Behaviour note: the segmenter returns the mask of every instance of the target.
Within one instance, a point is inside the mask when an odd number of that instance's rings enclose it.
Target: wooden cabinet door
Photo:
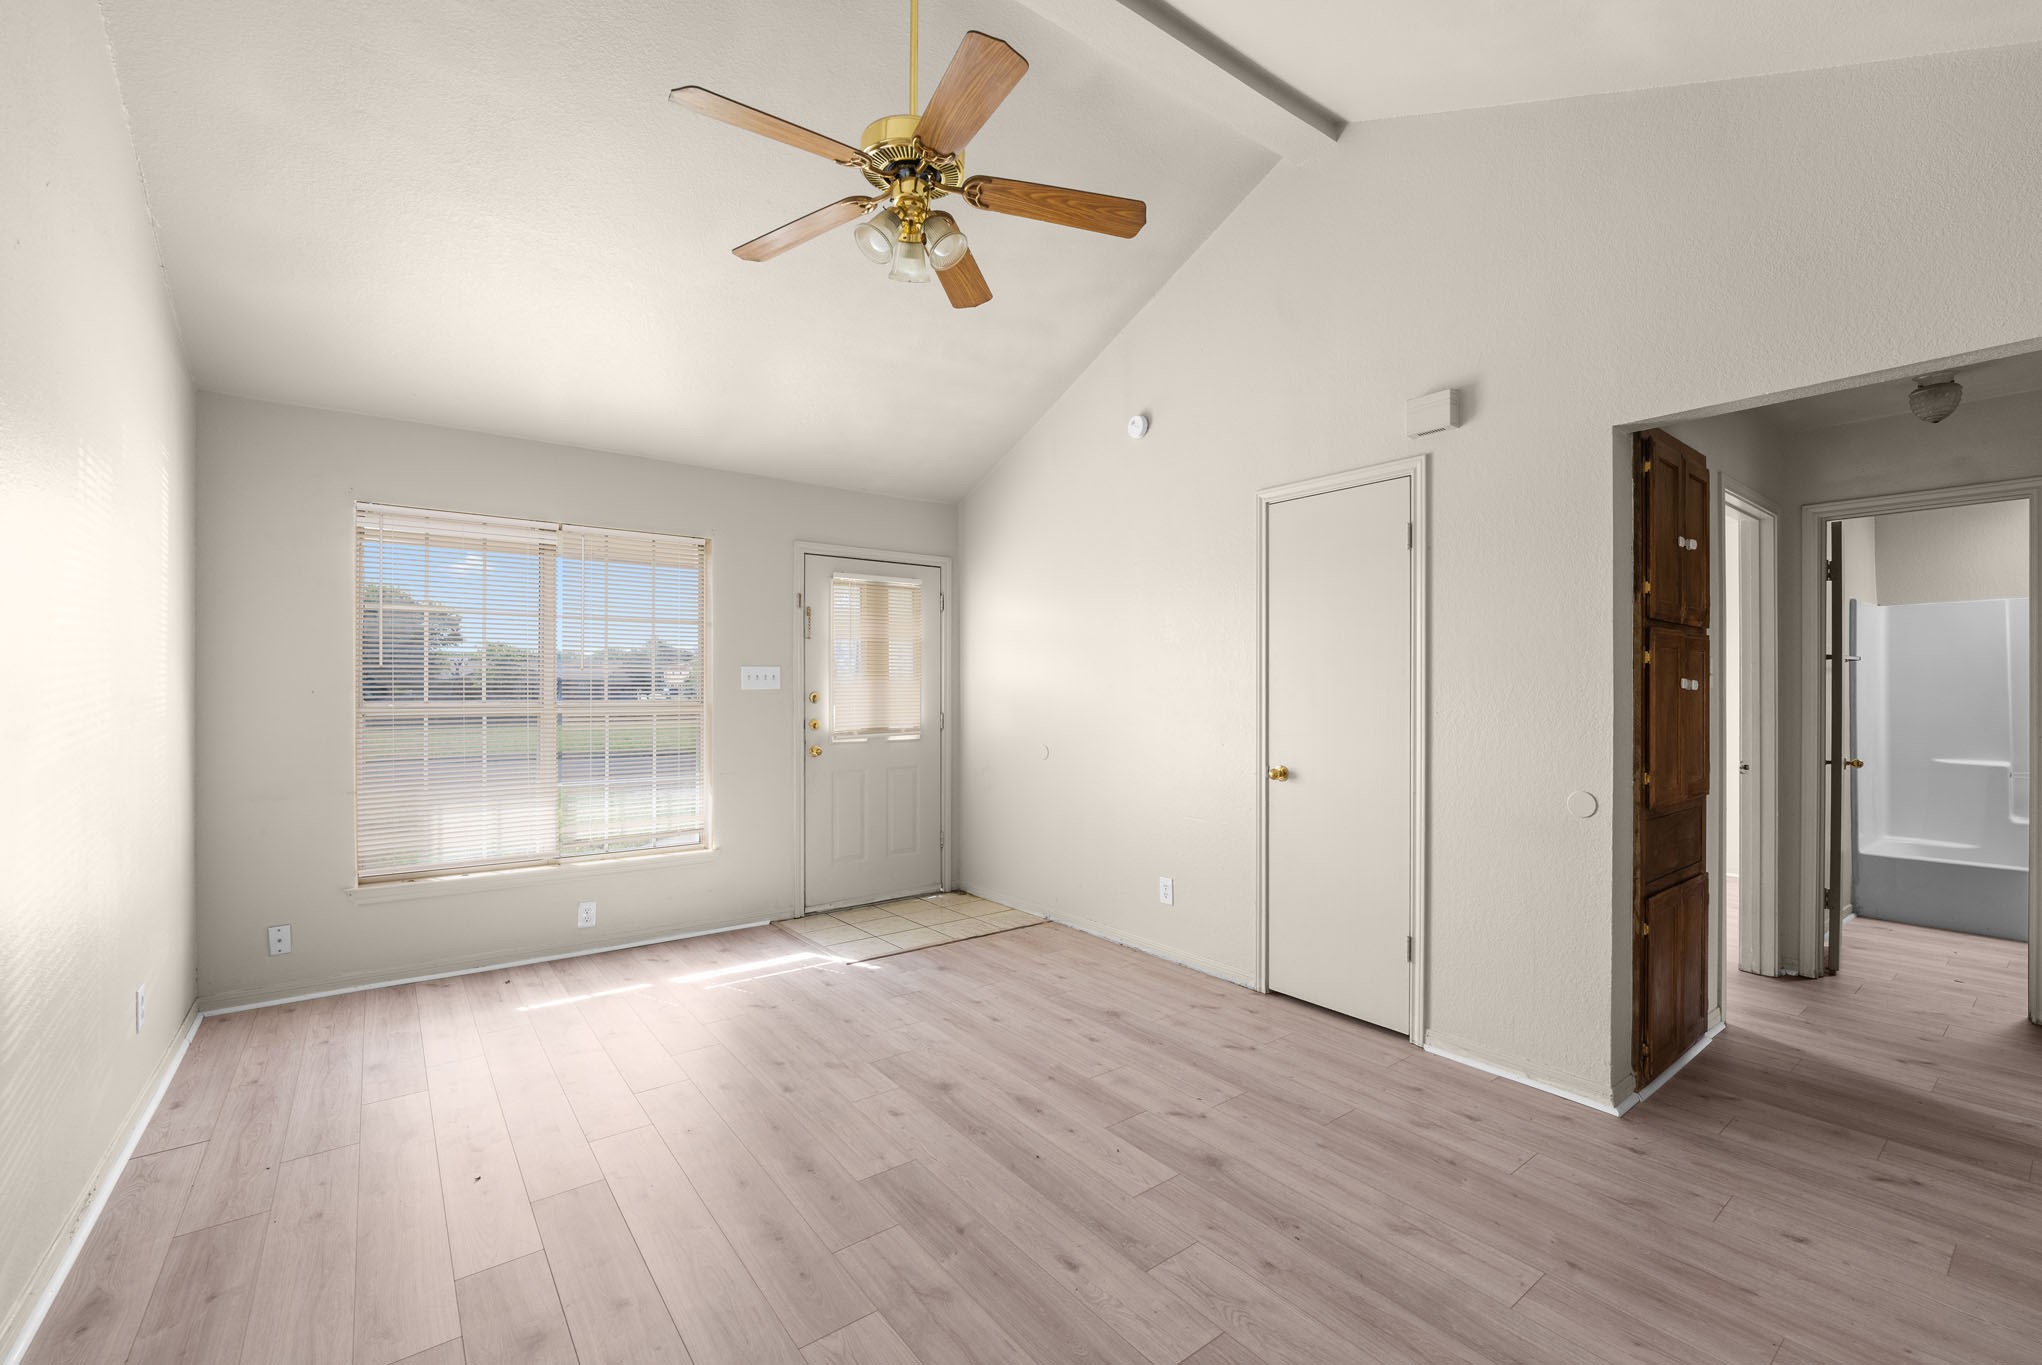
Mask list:
[[[1698,874],[1645,898],[1643,907],[1644,987],[1644,1036],[1647,1074],[1655,1074],[1675,1061],[1707,1031],[1707,957],[1709,900],[1706,874]]]
[[[1643,474],[1644,491],[1639,512],[1639,554],[1640,590],[1647,615],[1653,620],[1684,623],[1683,586],[1685,531],[1683,500],[1687,478],[1679,447],[1662,447],[1661,441],[1646,437],[1640,441],[1650,466]]]
[[[1682,461],[1682,478],[1680,560],[1680,619],[1689,626],[1707,627],[1710,620],[1710,544],[1711,506],[1709,474],[1705,460],[1694,452],[1685,450]]]
[[[1710,782],[1709,731],[1709,638],[1690,628],[1655,625],[1648,630],[1644,698],[1646,710],[1644,770],[1651,778],[1642,788],[1647,809],[1658,814],[1707,796]]]

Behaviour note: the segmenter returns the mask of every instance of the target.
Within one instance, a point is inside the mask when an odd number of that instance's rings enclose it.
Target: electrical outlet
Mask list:
[[[287,924],[268,927],[268,952],[271,956],[288,954],[292,951],[291,926]]]
[[[577,920],[577,928],[583,928],[595,927],[597,920],[597,903],[592,900],[585,900],[578,903]]]
[[[143,1031],[146,1020],[146,982],[136,988],[135,997],[135,1030],[138,1034]]]
[[[1159,877],[1159,902],[1164,905],[1174,905],[1174,879],[1168,876]]]

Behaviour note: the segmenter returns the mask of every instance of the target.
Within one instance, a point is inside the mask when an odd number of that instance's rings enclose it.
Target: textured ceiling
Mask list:
[[[2042,40],[2042,7],[2031,0],[1940,0],[1900,4],[1890,0],[1275,0],[1253,5],[1234,0],[1169,0],[1174,9],[1255,64],[1351,122],[1820,68]]]
[[[1150,226],[1130,242],[964,209],[959,213],[996,298],[974,312],[951,311],[939,287],[893,285],[837,231],[763,266],[735,260],[729,247],[864,186],[853,172],[671,106],[668,88],[697,83],[845,140],[906,104],[905,0],[788,0],[776,4],[528,0],[104,0],[114,51],[194,379],[207,389],[583,445],[825,484],[948,499],[971,485],[1263,175],[1272,155],[1125,71],[1013,0],[927,0],[923,7],[923,97],[969,27],[1012,41],[1033,69],[969,150],[969,169],[1143,197]]]
[[[1771,422],[1787,431],[1804,431],[1909,414],[1908,397],[1917,384],[1914,377],[1876,382],[1779,402],[1758,410]],[[2042,349],[1959,366],[1943,371],[1953,373],[1964,389],[1963,402],[1970,403],[2042,390]],[[1924,366],[1921,374],[1936,372],[1935,366]]]

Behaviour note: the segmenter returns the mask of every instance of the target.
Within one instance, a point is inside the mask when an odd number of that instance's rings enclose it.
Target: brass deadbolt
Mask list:
[[[823,751],[820,746],[811,745],[808,750],[810,758],[821,756]]]
[[[1278,782],[1287,782],[1290,777],[1290,771],[1286,765],[1272,766],[1268,771],[1268,776],[1270,780]]]
[[[819,730],[820,726],[820,719],[811,719],[809,722],[809,728],[812,730]]]

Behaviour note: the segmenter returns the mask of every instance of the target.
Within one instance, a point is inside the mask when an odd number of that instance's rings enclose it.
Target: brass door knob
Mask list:
[[[1278,765],[1270,768],[1268,774],[1270,780],[1280,782],[1289,781],[1290,771],[1286,765]]]
[[[812,730],[819,730],[820,726],[820,719],[810,719],[808,727]]]
[[[1853,769],[1861,769],[1864,765],[1864,760],[1857,758],[1846,759],[1846,766]]]
[[[809,755],[811,758],[820,756],[824,750],[819,746],[811,745],[808,750]]]
[[[820,693],[812,690],[808,696],[809,703],[819,703],[820,699]]]

